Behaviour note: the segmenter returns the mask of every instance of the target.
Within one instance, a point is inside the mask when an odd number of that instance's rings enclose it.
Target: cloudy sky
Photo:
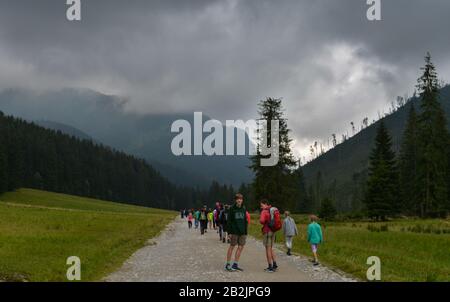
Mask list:
[[[289,125],[295,138],[296,154],[306,151],[310,143],[317,140],[326,142],[332,133],[340,134],[349,130],[351,120],[358,126],[364,117],[375,118],[397,95],[412,94],[425,53],[430,50],[442,80],[450,81],[450,0],[382,0],[382,22],[369,22],[366,18],[366,0],[220,0],[146,1],[82,0],[82,22],[67,22],[65,0],[0,0],[0,89],[16,87],[40,90],[67,87],[91,88],[107,94],[115,94],[129,99],[126,109],[131,111],[160,113],[201,111],[219,120],[255,118],[257,101],[268,96],[283,98]]]

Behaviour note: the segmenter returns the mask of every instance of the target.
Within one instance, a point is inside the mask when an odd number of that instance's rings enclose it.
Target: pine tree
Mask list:
[[[397,191],[398,176],[395,157],[395,154],[392,150],[392,140],[382,120],[377,130],[375,145],[370,157],[369,172],[365,201],[369,217],[377,220],[381,219],[384,220],[388,216],[395,214],[398,208],[397,199]]]
[[[296,185],[298,188],[297,206],[297,210],[301,213],[311,213],[312,209],[312,205],[306,188],[306,182],[303,171],[301,165],[299,165],[299,167],[295,170],[294,175],[295,178],[296,176]]]
[[[290,170],[296,166],[296,162],[292,154],[290,146],[291,140],[289,136],[290,131],[287,126],[287,122],[283,115],[283,111],[281,99],[268,98],[259,103],[259,110],[260,120],[267,120],[267,130],[258,131],[257,144],[257,151],[256,155],[252,156],[252,165],[249,167],[255,172],[255,177],[253,183],[253,190],[256,200],[267,198],[274,205],[282,209],[295,209],[296,205],[297,188],[294,184],[294,179]],[[279,146],[279,158],[278,163],[274,166],[261,166],[261,159],[265,157],[260,153],[260,145],[264,136],[267,138],[267,141],[270,145],[275,144]],[[279,120],[279,137],[275,138],[271,138],[271,129],[270,125],[272,120]]]
[[[6,192],[8,189],[8,172],[7,159],[7,155],[5,149],[5,145],[4,140],[0,135],[0,194]]]
[[[420,94],[421,104],[420,102],[421,111],[418,117],[419,157],[418,164],[418,197],[421,201],[420,210],[422,216],[435,214],[442,211],[447,207],[448,186],[448,158],[449,136],[445,114],[439,101],[439,83],[437,78],[437,74],[428,52],[425,61],[425,67],[421,68],[423,75],[419,78],[417,87]]]
[[[402,212],[406,214],[419,214],[419,209],[420,200],[418,197],[418,173],[417,169],[418,163],[418,126],[417,115],[413,104],[411,104],[405,129],[402,140],[399,158],[400,195],[401,199]]]
[[[319,216],[321,219],[328,220],[333,220],[337,214],[337,211],[331,199],[330,198],[326,198],[321,202],[321,206],[319,212]]]

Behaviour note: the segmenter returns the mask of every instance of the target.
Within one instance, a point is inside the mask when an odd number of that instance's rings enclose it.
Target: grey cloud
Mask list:
[[[382,22],[370,23],[365,18],[367,6],[364,0],[323,0],[309,1],[289,0],[271,1],[267,0],[129,1],[83,0],[82,23],[73,23],[65,20],[65,0],[28,1],[22,0],[5,0],[0,5],[0,89],[11,86],[53,89],[68,86],[84,87],[121,95],[130,99],[126,109],[142,112],[191,112],[197,109],[220,119],[250,118],[255,116],[257,101],[267,96],[284,97],[289,123],[298,142],[297,147],[303,151],[306,143],[319,139],[326,141],[332,132],[345,132],[351,120],[357,122],[366,116],[372,117],[397,95],[412,91],[425,51],[431,51],[442,77],[450,79],[450,40],[446,38],[450,27],[450,2],[445,0],[382,0]]]

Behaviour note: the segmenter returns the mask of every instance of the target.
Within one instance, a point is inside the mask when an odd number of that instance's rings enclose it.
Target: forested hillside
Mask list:
[[[200,190],[187,187],[176,186],[163,177],[145,161],[96,143],[91,140],[82,140],[74,136],[70,136],[58,131],[50,130],[11,116],[6,116],[0,112],[0,193],[14,190],[21,187],[26,187],[121,202],[152,207],[176,209],[207,203],[211,204],[219,198],[231,199],[233,194],[233,187],[222,186],[214,182],[209,190]]]
[[[331,198],[339,211],[359,211],[363,206],[362,202],[364,186],[367,179],[367,170],[369,162],[369,155],[375,143],[376,129],[381,121],[377,121],[364,129],[352,137],[346,140],[329,151],[303,166],[303,170],[308,192],[314,207],[317,209],[320,205],[321,200],[327,197]],[[419,111],[420,106],[419,99],[414,97],[409,100],[405,105],[399,108],[391,114],[383,118],[384,123],[392,138],[393,148],[398,154],[411,103]],[[447,117],[447,121],[450,121],[450,86],[446,86],[440,90],[440,101]]]
[[[28,121],[35,121],[45,127],[62,131],[71,134],[75,128],[79,132],[84,133],[96,141],[137,157],[144,159],[174,184],[207,189],[210,183],[215,180],[221,183],[237,186],[244,182],[249,182],[253,176],[247,167],[251,164],[247,156],[174,156],[170,148],[172,139],[176,134],[171,132],[171,124],[176,120],[181,119],[186,120],[193,124],[193,114],[173,113],[168,114],[148,113],[135,113],[125,110],[126,100],[112,95],[107,95],[88,89],[81,89],[67,88],[54,91],[37,92],[25,89],[7,89],[0,91],[0,109],[6,114],[22,118]],[[204,121],[211,119],[204,114]]]

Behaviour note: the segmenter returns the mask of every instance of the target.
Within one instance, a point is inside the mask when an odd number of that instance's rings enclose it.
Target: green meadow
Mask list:
[[[67,195],[27,189],[21,189],[15,192],[6,193],[0,196],[0,280],[9,281],[67,281],[66,274],[68,266],[65,262],[69,256],[78,256],[81,261],[81,281],[87,281],[100,280],[108,274],[119,268],[123,262],[137,250],[145,245],[148,239],[158,235],[175,216],[175,212],[147,208]]]
[[[381,261],[381,275],[382,281],[450,281],[450,220],[426,220],[403,219],[386,222],[369,222],[365,221],[339,222],[321,222],[324,235],[324,242],[319,249],[320,261],[324,264],[344,271],[362,280],[366,280],[366,272],[369,267],[366,263],[368,256],[378,256]],[[293,252],[312,257],[311,251],[306,239],[307,216],[294,215],[300,234],[294,240]],[[258,219],[256,215],[252,220],[250,228],[250,234],[261,239],[261,232]],[[285,244],[281,231],[277,235],[277,243]]]

